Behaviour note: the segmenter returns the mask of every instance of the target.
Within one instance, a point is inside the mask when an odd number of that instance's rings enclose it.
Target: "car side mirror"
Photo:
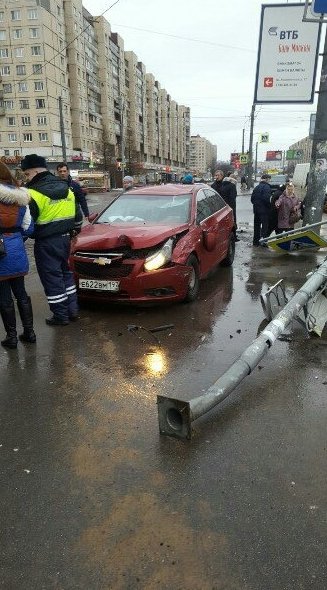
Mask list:
[[[89,224],[90,223],[91,223],[98,217],[98,213],[94,212],[95,213],[91,213],[88,217]]]
[[[203,230],[203,241],[205,249],[210,252],[214,250],[216,246],[216,237],[214,233],[206,230]]]

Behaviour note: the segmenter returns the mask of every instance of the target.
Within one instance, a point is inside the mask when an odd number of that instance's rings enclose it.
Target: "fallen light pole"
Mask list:
[[[327,257],[316,270],[312,272],[308,279],[284,307],[252,343],[223,375],[208,389],[206,393],[189,401],[184,401],[157,395],[159,426],[160,434],[175,437],[181,439],[190,439],[192,434],[192,422],[206,413],[226,398],[246,376],[250,374],[291,321],[296,317],[306,304],[321,287],[327,283]]]

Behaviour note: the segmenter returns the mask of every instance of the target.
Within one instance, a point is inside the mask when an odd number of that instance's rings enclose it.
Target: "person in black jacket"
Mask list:
[[[266,238],[269,234],[269,219],[271,204],[270,205],[272,191],[269,182],[271,176],[267,174],[263,174],[259,183],[254,189],[251,196],[251,203],[253,204],[254,220],[253,246],[260,246],[259,242],[260,238]]]
[[[86,198],[86,193],[82,188],[80,184],[71,177],[68,165],[64,162],[62,162],[57,165],[57,172],[59,177],[63,180],[67,181],[68,185],[74,193],[75,198],[81,209],[86,219],[88,219],[90,215]]]
[[[21,161],[21,167],[27,180],[26,185],[30,198],[30,211],[35,224],[33,236],[35,240],[34,251],[36,266],[53,316],[45,321],[50,326],[63,326],[69,324],[69,320],[73,321],[78,319],[78,312],[77,293],[73,274],[70,270],[68,263],[71,235],[80,230],[82,219],[80,208],[76,202],[74,194],[68,186],[66,181],[60,179],[49,172],[45,159],[37,154],[29,154]]]
[[[236,235],[237,220],[236,219],[236,198],[237,196],[236,181],[233,176],[225,177],[222,170],[217,170],[215,174],[215,181],[211,186],[215,191],[219,193],[226,203],[231,207],[233,211],[234,221],[234,231],[235,241],[239,241]]]

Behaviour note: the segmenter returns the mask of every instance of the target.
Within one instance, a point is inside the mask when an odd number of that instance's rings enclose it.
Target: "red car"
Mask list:
[[[150,186],[133,189],[121,194],[89,225],[83,228],[72,247],[71,262],[75,275],[79,299],[138,303],[145,302],[191,301],[196,298],[199,288],[199,281],[221,262],[226,267],[233,263],[235,249],[233,211],[214,190],[203,184],[186,185],[170,184],[172,185]]]

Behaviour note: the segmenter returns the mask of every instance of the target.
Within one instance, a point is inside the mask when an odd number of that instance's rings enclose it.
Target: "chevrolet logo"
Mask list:
[[[108,258],[100,257],[98,259],[94,259],[94,263],[95,263],[102,266],[111,264],[112,260]]]

